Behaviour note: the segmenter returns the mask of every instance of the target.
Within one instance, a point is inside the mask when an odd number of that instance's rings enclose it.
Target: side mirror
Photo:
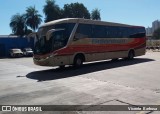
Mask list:
[[[80,37],[81,39],[80,34],[75,34],[75,38],[74,36],[73,41],[76,41],[80,39]]]
[[[80,39],[76,37],[74,37],[73,41],[76,41]]]

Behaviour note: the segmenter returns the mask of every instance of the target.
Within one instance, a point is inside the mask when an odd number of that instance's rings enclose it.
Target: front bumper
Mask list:
[[[53,58],[54,57],[47,57],[43,58],[37,57],[33,57],[34,64],[41,66],[53,66],[54,63]]]

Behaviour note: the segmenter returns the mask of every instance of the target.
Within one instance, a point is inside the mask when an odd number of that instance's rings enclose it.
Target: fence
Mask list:
[[[10,56],[9,55],[9,50],[13,48],[17,48],[21,49],[29,47],[31,47],[33,50],[34,46],[34,39],[31,39],[29,42],[27,38],[23,38],[19,37],[15,38],[4,37],[0,37],[0,57]]]
[[[160,50],[160,40],[147,40],[147,47],[145,48],[155,50],[156,49]]]

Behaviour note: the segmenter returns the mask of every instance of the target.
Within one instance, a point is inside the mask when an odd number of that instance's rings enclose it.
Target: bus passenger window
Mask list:
[[[92,32],[92,25],[86,24],[79,24],[79,25],[76,32],[75,37],[75,39],[87,38],[91,38]]]

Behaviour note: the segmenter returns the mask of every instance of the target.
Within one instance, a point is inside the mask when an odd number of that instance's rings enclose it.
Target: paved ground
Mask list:
[[[85,64],[82,68],[76,69],[72,67],[68,67],[62,70],[58,69],[59,68],[43,67],[37,66],[33,64],[32,58],[5,59],[0,59],[0,105],[64,105],[129,105],[160,105],[160,52],[149,52],[144,56],[138,57],[131,61],[120,60],[116,62],[112,62],[110,61],[93,63],[89,64]],[[102,112],[100,113],[107,114],[145,114],[150,113],[155,114],[159,114],[160,112],[144,112],[139,111],[135,112]],[[99,114],[100,112],[84,112],[77,111],[75,112],[55,112],[53,113],[74,114],[86,114],[90,113]],[[45,112],[51,114],[54,112]]]

